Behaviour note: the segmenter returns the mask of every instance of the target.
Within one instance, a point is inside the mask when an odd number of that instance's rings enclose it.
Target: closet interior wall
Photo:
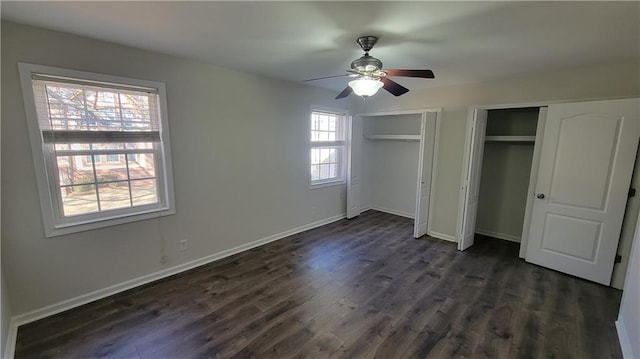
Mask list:
[[[482,166],[478,208],[476,224],[476,233],[514,242],[520,242],[523,228],[525,211],[532,163],[539,108],[530,108],[488,110],[486,135]]]
[[[414,218],[417,192],[416,184],[420,148],[421,114],[398,114],[396,115],[374,116],[363,116],[362,165],[362,177],[361,200],[363,210],[372,209],[383,211],[407,217]]]

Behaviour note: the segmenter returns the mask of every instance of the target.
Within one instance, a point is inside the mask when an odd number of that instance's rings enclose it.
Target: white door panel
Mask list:
[[[475,109],[471,132],[470,146],[468,150],[468,154],[469,158],[464,191],[463,213],[461,227],[459,231],[460,235],[458,247],[459,250],[464,250],[473,245],[474,241],[476,220],[479,197],[480,180],[484,147],[485,134],[487,121],[488,111],[484,109]]]
[[[433,112],[423,113],[418,170],[418,176],[415,217],[414,226],[414,238],[419,238],[427,233],[429,213],[430,194],[432,173],[435,136],[436,120],[439,113]]]
[[[546,123],[536,190],[538,196],[534,202],[526,257],[527,261],[607,285],[610,281],[638,142],[638,99],[561,104],[549,106]]]
[[[556,159],[553,170],[549,200],[554,203],[591,209],[604,209],[604,202],[606,198],[612,173],[612,160],[615,154],[621,122],[619,118],[609,118],[588,114],[584,114],[560,119],[559,137],[557,142]]]

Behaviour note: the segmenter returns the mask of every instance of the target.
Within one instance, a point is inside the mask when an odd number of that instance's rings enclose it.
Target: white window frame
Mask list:
[[[307,167],[309,171],[309,177],[310,189],[346,184],[346,175],[348,152],[348,143],[349,137],[348,130],[350,118],[349,114],[343,110],[326,108],[317,106],[312,106],[309,118],[309,129],[307,133],[309,137],[309,164]],[[313,180],[311,176],[311,153],[314,148],[341,148],[340,154],[338,159],[340,176],[336,178]],[[312,141],[311,136],[312,130],[311,126],[314,113],[323,113],[335,115],[341,118],[339,126],[342,126],[342,132],[344,135],[344,140],[328,141]]]
[[[46,237],[52,237],[126,223],[175,214],[173,182],[166,91],[164,83],[61,68],[25,63],[18,63],[28,127],[29,131],[44,227]],[[154,153],[158,157],[155,161],[156,183],[158,190],[158,204],[147,205],[108,210],[88,215],[63,217],[61,209],[61,197],[58,182],[57,165],[50,151],[45,149],[43,137],[38,120],[36,109],[32,80],[34,74],[39,74],[111,84],[116,84],[136,88],[152,89],[158,93],[160,121],[160,139]]]

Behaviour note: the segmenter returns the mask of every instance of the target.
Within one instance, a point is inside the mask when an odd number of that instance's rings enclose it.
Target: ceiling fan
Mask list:
[[[346,76],[351,77],[355,77],[342,92],[337,95],[335,99],[340,99],[346,97],[353,92],[360,96],[364,97],[373,96],[381,87],[395,96],[400,96],[410,90],[388,78],[389,76],[406,77],[426,78],[433,79],[435,76],[431,70],[412,70],[382,69],[383,64],[380,60],[369,55],[369,52],[378,41],[378,37],[369,35],[358,37],[357,42],[364,52],[363,56],[355,60],[351,64],[351,69],[346,70],[347,74],[330,76],[304,80],[303,82],[313,81],[323,79],[341,77]]]

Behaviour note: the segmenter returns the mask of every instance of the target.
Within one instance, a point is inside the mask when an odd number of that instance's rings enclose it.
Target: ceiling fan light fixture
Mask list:
[[[354,93],[359,96],[366,97],[375,95],[379,89],[383,87],[383,83],[379,79],[375,79],[363,77],[349,82],[349,86],[353,89]]]

